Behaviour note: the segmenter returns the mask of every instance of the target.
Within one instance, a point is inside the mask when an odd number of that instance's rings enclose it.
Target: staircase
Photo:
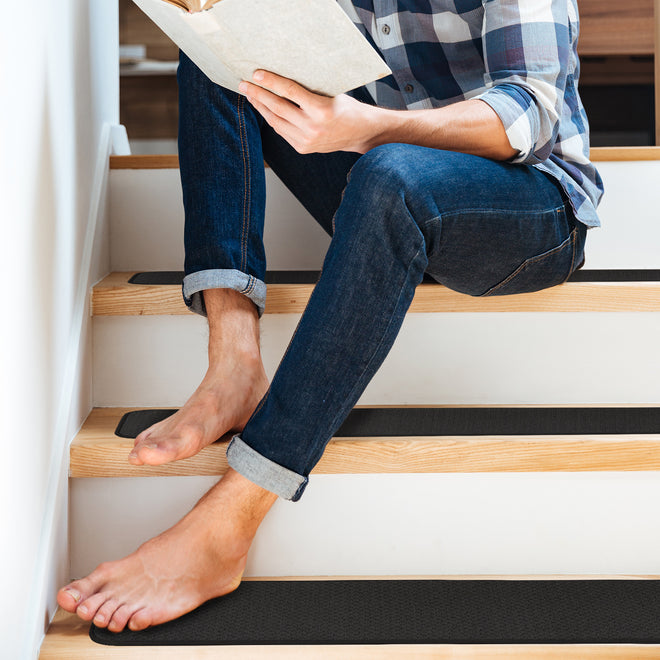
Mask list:
[[[278,502],[260,529],[245,572],[248,579],[288,576],[444,576],[463,580],[476,577],[633,577],[657,579],[660,570],[660,525],[655,504],[660,497],[660,427],[652,433],[483,435],[417,435],[336,437],[328,447],[300,503]],[[660,407],[660,221],[660,148],[593,150],[607,190],[601,211],[604,228],[589,234],[586,266],[580,278],[545,292],[475,300],[430,283],[421,284],[394,349],[358,403],[361,410],[387,407],[416,408],[556,408],[643,409]],[[206,370],[206,321],[186,311],[178,285],[129,284],[136,271],[178,271],[183,265],[183,215],[176,157],[112,157],[109,188],[111,273],[96,286],[92,295],[94,407],[71,448],[71,578],[84,575],[105,559],[119,558],[178,520],[226,469],[225,443],[216,443],[190,459],[161,467],[134,467],[125,460],[133,442],[113,433],[122,416],[133,409],[180,407]],[[533,658],[659,658],[660,645],[499,645],[347,647],[101,647],[88,640],[86,625],[59,611],[42,646],[40,658],[332,658],[336,657]],[[270,270],[318,271],[329,240],[269,170],[266,243]],[[314,285],[284,282],[270,285],[262,329],[262,351],[268,376],[273,374]],[[609,276],[600,271],[636,271]]]

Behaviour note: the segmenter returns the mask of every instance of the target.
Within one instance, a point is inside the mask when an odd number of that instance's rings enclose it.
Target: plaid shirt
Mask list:
[[[337,0],[344,10],[373,46],[380,52],[394,74],[366,86],[378,106],[400,109],[420,109],[441,107],[466,99],[480,99],[492,107],[502,121],[512,147],[519,153],[511,162],[528,164],[548,173],[558,180],[569,197],[577,218],[588,226],[599,226],[596,208],[603,191],[601,178],[589,159],[589,126],[577,89],[579,70],[577,47],[579,24],[576,0]]]

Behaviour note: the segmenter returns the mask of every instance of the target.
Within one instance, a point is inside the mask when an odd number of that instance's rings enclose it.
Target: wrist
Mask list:
[[[401,142],[400,131],[401,117],[402,113],[394,110],[373,106],[369,106],[371,111],[367,125],[367,135],[364,146],[365,146],[363,153],[380,145],[392,142]]]

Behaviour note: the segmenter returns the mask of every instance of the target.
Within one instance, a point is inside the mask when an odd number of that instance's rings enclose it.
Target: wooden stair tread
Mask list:
[[[315,469],[315,474],[524,472],[589,471],[639,471],[660,470],[660,433],[656,434],[499,436],[423,436],[356,438],[333,438]],[[212,444],[193,457],[162,466],[132,466],[127,459],[134,440],[116,437],[114,431],[124,413],[138,408],[96,408],[90,414],[70,447],[70,476],[74,478],[100,477],[177,476],[210,476],[223,474],[227,469],[226,446],[229,439]]]
[[[120,156],[116,155],[110,156],[110,169],[179,169],[178,155],[172,154],[164,154],[162,155],[130,155]],[[591,149],[591,160],[595,162],[618,161],[660,160],[660,147],[595,147]]]
[[[506,296],[474,297],[462,294],[435,283],[419,285],[409,311],[413,313],[456,312],[660,312],[660,282],[568,282],[539,292]],[[94,287],[92,297],[92,312],[94,316],[147,315],[177,315],[190,313],[183,302],[180,285],[149,285],[129,284],[128,281],[134,272],[126,273],[111,273]],[[314,288],[314,284],[269,284],[265,313],[302,313]]]

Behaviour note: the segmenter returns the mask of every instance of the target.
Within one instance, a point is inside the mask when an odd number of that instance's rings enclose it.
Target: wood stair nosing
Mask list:
[[[652,146],[644,146],[640,147],[596,147],[591,149],[590,155],[592,162],[631,161],[647,161],[660,160],[660,147]],[[110,156],[110,169],[179,169],[178,155],[172,154],[164,154],[162,155],[142,155]]]
[[[322,458],[314,470],[313,474],[434,473],[527,472],[624,471],[660,471],[660,432],[659,434],[498,436],[425,436],[357,438],[343,437],[331,440]],[[132,466],[127,459],[134,441],[115,436],[114,431],[122,416],[134,408],[96,408],[91,413],[70,447],[70,474],[71,478],[165,476],[221,476],[228,468],[225,453],[229,437],[207,447],[194,457],[161,466]]]
[[[418,286],[409,311],[415,313],[552,312],[660,312],[660,282],[569,282],[543,291],[506,296],[474,297],[456,292],[441,285],[424,283]],[[107,276],[92,289],[92,315],[97,316],[173,315],[190,314],[182,299],[180,285],[141,285],[127,283],[134,272],[123,273],[117,272]],[[314,284],[269,284],[265,312],[270,314],[303,313],[314,287]]]

